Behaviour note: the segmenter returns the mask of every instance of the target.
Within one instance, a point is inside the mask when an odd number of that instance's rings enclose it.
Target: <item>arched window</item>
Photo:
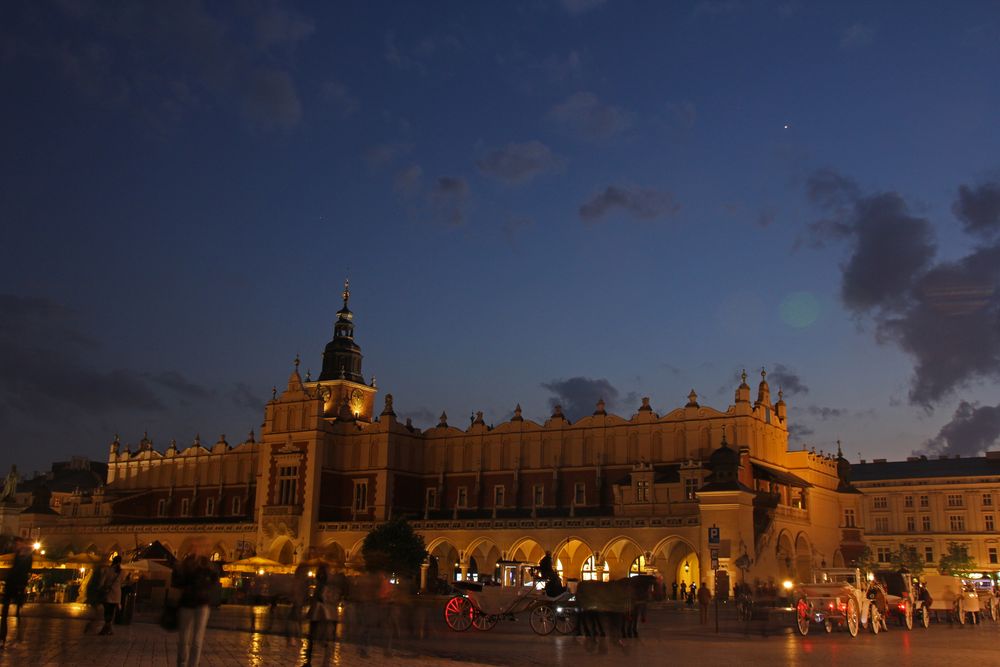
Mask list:
[[[584,581],[601,581],[605,582],[609,581],[609,574],[606,562],[603,562],[595,566],[594,556],[590,555],[586,560],[583,565],[580,578]]]
[[[637,576],[646,573],[647,564],[644,555],[639,555],[632,563],[629,570],[629,577]]]

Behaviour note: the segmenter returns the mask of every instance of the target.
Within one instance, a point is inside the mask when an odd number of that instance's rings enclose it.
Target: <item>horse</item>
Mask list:
[[[637,626],[640,615],[645,620],[646,607],[651,596],[656,578],[647,574],[608,582],[586,581],[578,583],[576,594],[578,617],[577,634],[588,638],[588,651],[592,648],[591,642],[600,642],[601,653],[606,652],[605,640],[606,634],[602,616],[607,624],[607,630],[618,645],[624,648],[623,638],[638,638]]]

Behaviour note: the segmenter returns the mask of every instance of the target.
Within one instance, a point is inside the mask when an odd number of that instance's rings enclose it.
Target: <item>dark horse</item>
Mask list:
[[[592,649],[593,643],[599,642],[602,652],[606,651],[605,640],[609,632],[612,640],[622,645],[622,638],[634,638],[638,636],[637,626],[640,615],[645,619],[646,607],[652,595],[653,587],[656,581],[655,577],[648,575],[640,575],[610,582],[583,581],[578,584],[576,595],[578,618],[577,634],[588,638],[588,650]]]

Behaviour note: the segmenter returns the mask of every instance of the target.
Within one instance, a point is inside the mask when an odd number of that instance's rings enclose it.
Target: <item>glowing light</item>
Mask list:
[[[794,586],[793,582],[791,580],[785,579],[787,580],[784,580],[782,585],[785,590],[791,590]]]
[[[81,575],[85,573],[86,569],[85,567],[81,567],[80,566],[79,571]]]
[[[33,549],[37,551],[41,550],[41,542],[37,541],[33,543]]]
[[[311,570],[307,572],[308,576],[308,577],[312,578],[315,577],[315,571]]]
[[[685,561],[684,566],[684,572],[687,573],[690,571],[689,561]]]
[[[263,568],[261,568],[257,570],[257,574],[260,575],[264,575],[265,572]]]
[[[874,573],[870,572],[867,574],[867,578],[869,582],[874,581],[875,578]]]

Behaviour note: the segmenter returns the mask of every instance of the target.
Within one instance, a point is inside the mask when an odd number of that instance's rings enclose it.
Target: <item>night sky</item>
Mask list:
[[[996,446],[1000,425],[1000,6],[995,2],[936,3],[551,0],[528,2],[112,2],[16,0],[0,4],[0,272],[0,465],[39,471],[74,454],[103,459],[115,431],[134,446],[146,430],[158,449],[226,436],[234,444],[260,425],[272,385],[284,386],[297,353],[316,378],[348,274],[365,377],[395,396],[396,413],[426,428],[445,410],[452,425],[466,425],[473,410],[498,424],[520,403],[526,418],[543,421],[557,402],[572,419],[592,412],[599,397],[627,418],[647,395],[660,414],[684,404],[692,387],[703,405],[726,409],[745,367],[755,387],[761,366],[789,403],[793,448],[835,449],[839,438],[849,458],[904,457],[914,452],[970,455]]]

